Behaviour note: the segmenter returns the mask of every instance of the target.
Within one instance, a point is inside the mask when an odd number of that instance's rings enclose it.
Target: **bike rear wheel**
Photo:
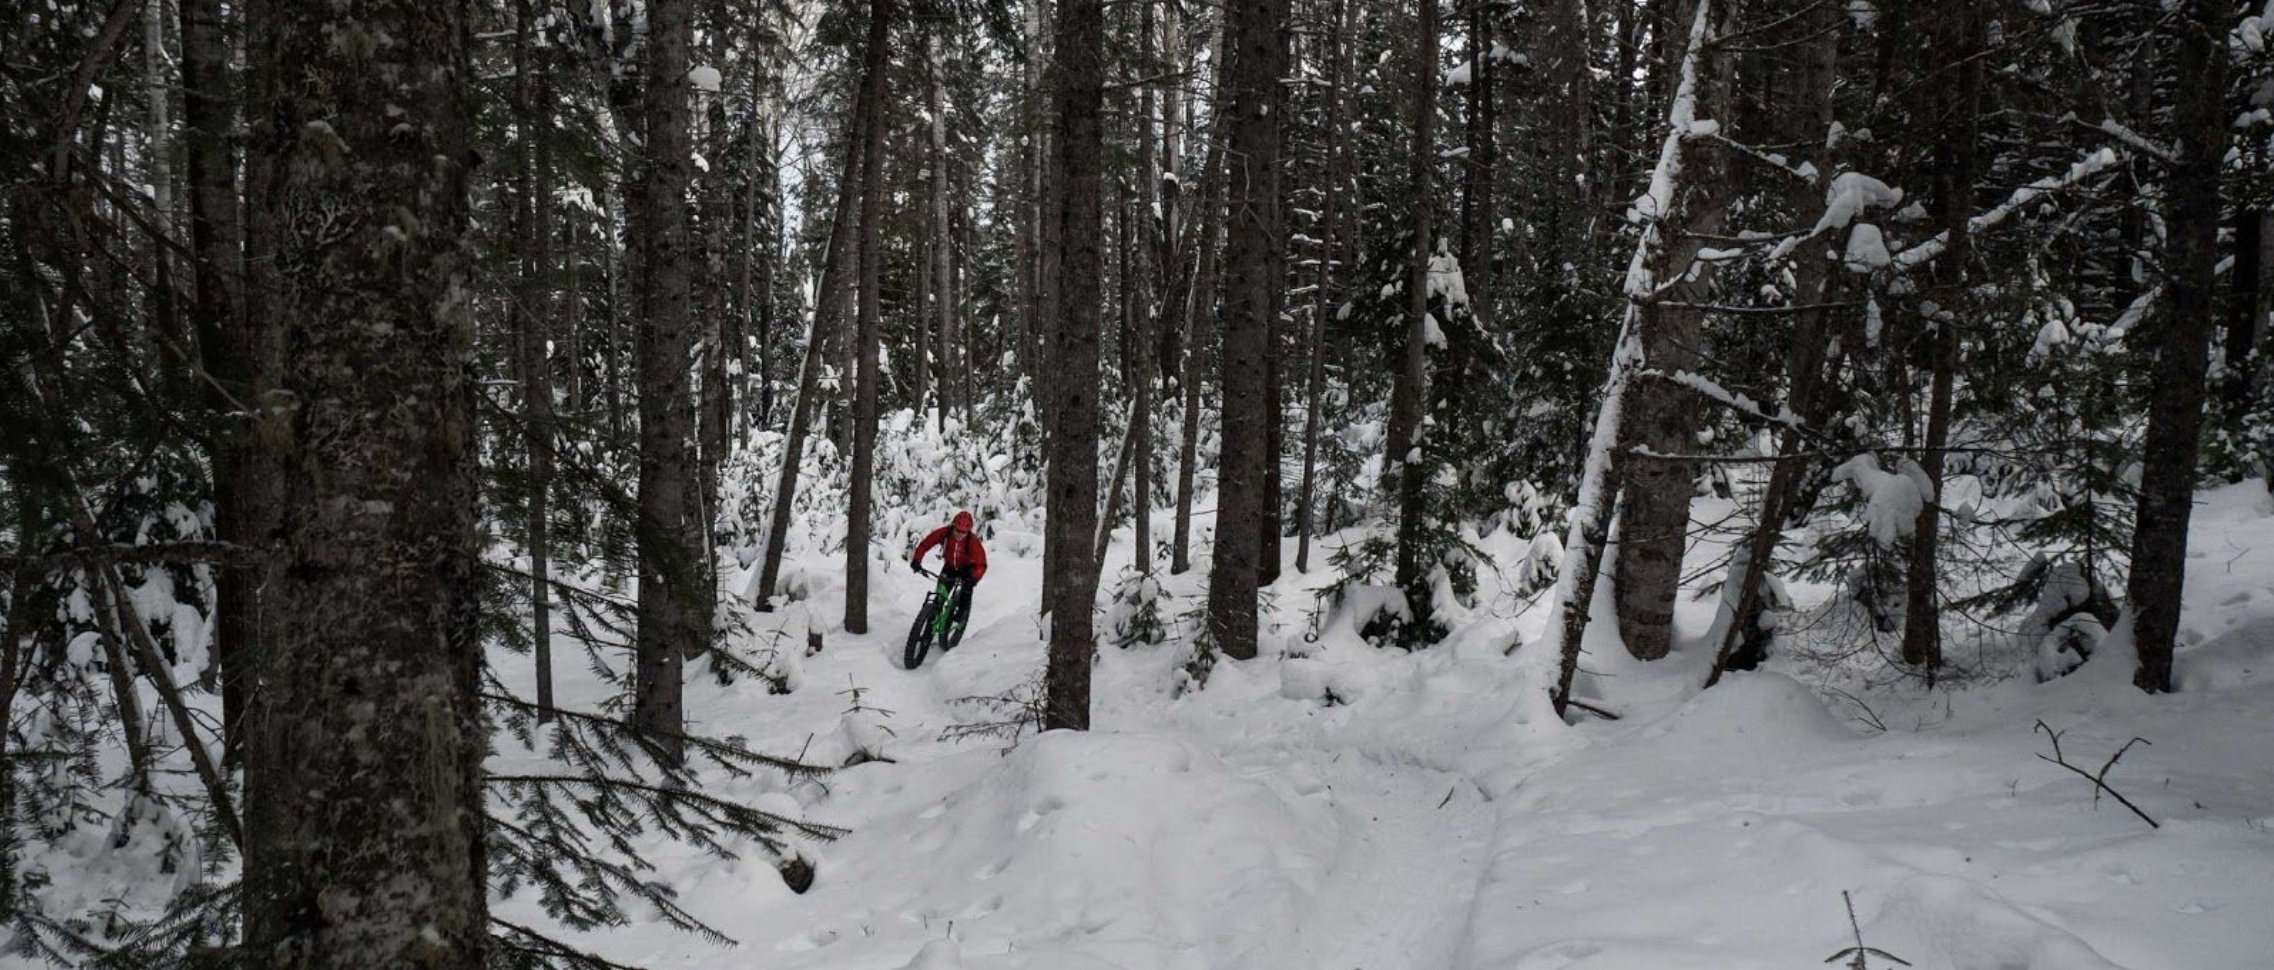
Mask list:
[[[941,605],[935,600],[927,603],[919,613],[909,634],[904,653],[904,665],[906,669],[913,670],[919,667],[932,646],[934,616]]]

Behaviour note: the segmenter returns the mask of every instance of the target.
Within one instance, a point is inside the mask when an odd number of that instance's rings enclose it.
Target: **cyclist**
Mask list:
[[[925,573],[924,559],[935,546],[941,547],[942,563],[940,578],[951,583],[955,592],[949,640],[940,646],[943,651],[959,644],[969,613],[973,588],[985,574],[987,567],[985,550],[974,530],[974,517],[967,511],[958,511],[949,525],[933,530],[918,544],[912,556],[912,568],[920,574]]]

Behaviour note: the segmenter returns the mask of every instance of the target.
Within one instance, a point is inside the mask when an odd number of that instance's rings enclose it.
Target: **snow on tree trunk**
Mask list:
[[[1669,110],[1667,131],[1646,191],[1635,201],[1632,215],[1645,225],[1624,281],[1627,304],[1592,431],[1578,495],[1568,518],[1563,557],[1544,629],[1556,641],[1558,669],[1553,694],[1556,713],[1561,714],[1567,701],[1589,618],[1620,468],[1616,448],[1627,392],[1635,370],[1643,364],[1638,325],[1642,303],[1656,297],[1656,270],[1669,228],[1664,222],[1682,177],[1684,140],[1695,117],[1698,94],[1698,62],[1706,39],[1711,0],[1698,0],[1680,67],[1680,81]]]
[[[1670,457],[1695,451],[1696,396],[1675,378],[1696,368],[1706,305],[1713,301],[1715,264],[1699,259],[1709,238],[1723,233],[1731,187],[1724,151],[1709,139],[1686,144],[1683,178],[1658,216],[1680,230],[1666,239],[1660,291],[1639,303],[1637,322],[1644,361],[1621,422],[1618,448],[1629,463],[1622,475],[1618,501],[1619,551],[1615,561],[1616,614],[1623,644],[1636,659],[1663,658],[1672,647],[1674,603],[1678,594],[1697,470],[1694,462]],[[1731,103],[1728,52],[1710,51],[1684,62],[1698,71],[1696,98],[1714,115],[1728,115]],[[1636,460],[1635,452],[1648,452],[1652,457]]]

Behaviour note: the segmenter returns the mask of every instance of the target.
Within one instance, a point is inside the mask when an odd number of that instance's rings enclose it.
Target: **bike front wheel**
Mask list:
[[[904,667],[912,671],[920,666],[931,647],[933,636],[933,619],[939,607],[938,602],[928,602],[918,615],[910,631],[904,653]]]

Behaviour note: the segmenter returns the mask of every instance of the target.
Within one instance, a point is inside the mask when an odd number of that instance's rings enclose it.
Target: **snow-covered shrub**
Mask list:
[[[1132,569],[1124,573],[1114,590],[1108,616],[1109,640],[1122,649],[1139,645],[1152,645],[1164,642],[1171,633],[1166,602],[1168,598],[1156,576],[1150,571],[1140,573]]]

